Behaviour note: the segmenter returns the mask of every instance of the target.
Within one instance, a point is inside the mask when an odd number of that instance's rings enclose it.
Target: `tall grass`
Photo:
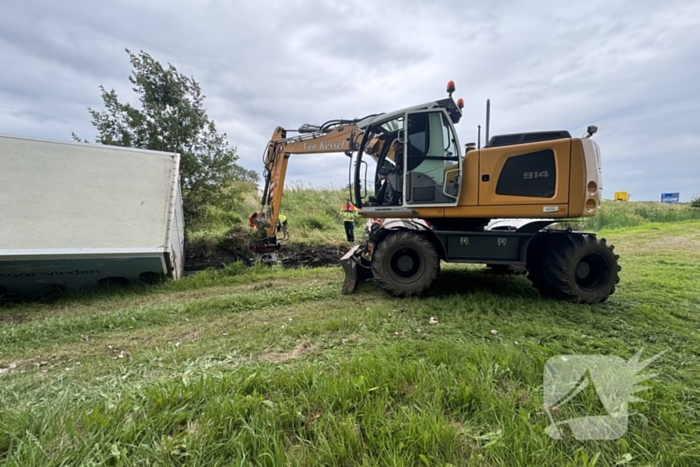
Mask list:
[[[292,182],[285,185],[284,194],[281,206],[281,213],[287,217],[291,241],[315,244],[320,243],[341,243],[345,238],[343,223],[340,214],[340,210],[349,194],[347,189],[341,189],[333,186],[321,187],[315,187],[298,182]],[[213,239],[222,239],[231,228],[243,224],[251,213],[260,209],[260,195],[256,192],[249,192],[244,198],[235,212],[229,212],[218,209],[210,209],[204,217],[205,222],[201,223],[190,230],[189,235],[190,240]],[[364,224],[364,220],[358,218],[355,223],[358,227]]]
[[[343,242],[345,238],[343,223],[339,211],[348,196],[347,189],[330,186],[324,187],[315,187],[298,182],[286,184],[280,212],[288,218],[290,237],[292,241],[314,244],[325,243],[334,244]],[[664,223],[700,219],[700,210],[689,204],[668,205],[657,202],[617,202],[604,200],[599,215],[595,217],[565,221],[559,225],[580,230],[596,231],[603,229],[616,229],[637,226],[648,223]],[[234,227],[244,224],[249,214],[260,209],[260,195],[252,190],[243,195],[234,212],[211,208],[204,217],[204,221],[189,231],[191,241],[200,241],[205,239],[214,243],[223,239],[228,231]],[[359,217],[356,221],[356,227],[361,228],[365,221]]]
[[[585,230],[618,229],[628,227],[633,227],[648,223],[670,223],[696,219],[700,219],[700,209],[696,209],[687,204],[666,204],[655,202],[621,202],[604,200],[599,215],[595,217],[576,220],[566,223],[576,228]]]
[[[285,193],[280,212],[288,217],[290,235],[293,240],[299,240],[311,243],[335,243],[345,239],[343,222],[339,212],[349,195],[348,190],[336,188],[332,186],[317,188],[296,182],[285,188]],[[360,217],[356,221],[356,227],[361,225],[365,222]]]

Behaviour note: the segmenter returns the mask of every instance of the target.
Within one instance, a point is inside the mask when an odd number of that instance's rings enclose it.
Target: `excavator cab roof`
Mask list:
[[[430,102],[410,107],[387,113],[384,113],[368,117],[360,121],[356,124],[360,129],[364,129],[372,125],[395,119],[409,112],[422,111],[420,110],[445,109],[454,125],[461,121],[462,113],[452,98],[447,98],[439,100]]]

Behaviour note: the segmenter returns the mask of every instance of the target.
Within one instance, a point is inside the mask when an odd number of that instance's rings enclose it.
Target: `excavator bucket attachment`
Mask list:
[[[356,245],[343,256],[340,261],[345,273],[345,277],[341,292],[343,294],[350,294],[355,290],[358,280],[358,268],[360,268],[358,251],[361,247],[361,245]]]

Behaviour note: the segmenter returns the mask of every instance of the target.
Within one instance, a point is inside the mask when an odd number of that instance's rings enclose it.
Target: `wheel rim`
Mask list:
[[[606,259],[601,255],[597,253],[593,253],[587,255],[580,259],[575,268],[575,279],[578,286],[582,289],[588,291],[595,291],[606,282],[610,274],[610,270]]]
[[[392,274],[395,278],[404,282],[409,281],[417,276],[422,268],[422,259],[418,252],[411,248],[401,248],[392,254],[390,260],[390,269]]]

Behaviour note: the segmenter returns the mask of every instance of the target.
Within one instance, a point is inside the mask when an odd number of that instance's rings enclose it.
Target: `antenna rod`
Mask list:
[[[487,144],[488,144],[490,132],[490,99],[487,99],[486,108],[486,119],[485,136],[485,140]]]
[[[481,125],[478,125],[478,149],[481,149]]]

